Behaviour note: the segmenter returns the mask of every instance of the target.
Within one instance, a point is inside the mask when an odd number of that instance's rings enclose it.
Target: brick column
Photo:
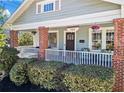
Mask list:
[[[13,30],[11,31],[10,32],[10,46],[14,48],[14,47],[18,47],[18,32]]]
[[[116,19],[114,20],[115,28],[114,44],[114,48],[113,63],[113,67],[115,71],[116,75],[116,79],[115,84],[113,91],[121,92],[124,91],[124,19],[120,18],[122,19]]]
[[[38,29],[39,33],[39,59],[44,60],[45,60],[45,49],[49,48],[48,47],[48,28],[43,27],[39,27]]]

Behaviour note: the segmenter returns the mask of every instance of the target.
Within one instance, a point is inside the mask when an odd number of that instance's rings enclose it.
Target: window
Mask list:
[[[54,4],[52,3],[48,4],[45,4],[44,7],[44,12],[54,11],[52,10],[54,10],[53,6],[54,8]]]
[[[102,32],[100,31],[98,32],[92,32],[92,49],[95,50],[100,50],[102,45]]]
[[[37,14],[51,12],[60,10],[60,0],[52,0],[50,1],[44,1],[37,3],[36,8],[36,12]]]
[[[55,32],[53,33],[49,33],[48,38],[48,47],[51,48],[57,48],[57,33]]]
[[[91,29],[92,30],[88,30],[90,31],[89,34],[90,35],[89,38],[89,45],[90,49],[95,50],[104,50],[106,52],[110,52],[114,50],[114,28],[112,27],[104,27],[99,30],[101,31],[95,32]]]
[[[114,31],[112,30],[107,30],[106,33],[106,49],[109,50],[113,51],[114,47]]]

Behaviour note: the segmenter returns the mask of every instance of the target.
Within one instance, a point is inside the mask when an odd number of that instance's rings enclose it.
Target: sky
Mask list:
[[[12,16],[12,14],[19,6],[22,2],[24,0],[0,0],[0,6],[1,6],[8,10],[11,14]]]

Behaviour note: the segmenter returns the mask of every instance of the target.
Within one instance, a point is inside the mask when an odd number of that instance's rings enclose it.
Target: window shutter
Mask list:
[[[37,12],[38,14],[41,13],[41,4],[38,4],[37,8]]]
[[[61,10],[60,9],[60,0],[56,0],[55,3],[55,11]]]

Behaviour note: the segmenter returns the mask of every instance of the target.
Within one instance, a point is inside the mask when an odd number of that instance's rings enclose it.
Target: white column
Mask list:
[[[121,7],[121,18],[124,18],[124,4],[122,4]]]
[[[102,28],[102,49],[106,49],[106,31],[107,29],[106,28]]]
[[[36,30],[37,33],[34,35],[33,36],[33,47],[35,47],[39,46],[39,34]]]
[[[33,33],[33,47],[36,47],[36,38],[34,37],[36,37]]]
[[[89,28],[89,49],[92,50],[92,30],[93,29]]]

